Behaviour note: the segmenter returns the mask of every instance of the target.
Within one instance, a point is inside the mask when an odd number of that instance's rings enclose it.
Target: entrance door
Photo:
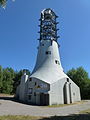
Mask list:
[[[70,103],[72,103],[72,99],[71,90],[71,83],[70,82],[69,87],[70,99]]]
[[[72,94],[71,83],[67,82],[64,84],[63,91],[64,103],[64,104],[68,104],[72,103]]]
[[[47,94],[41,93],[40,96],[40,105],[49,105],[49,94]]]
[[[63,94],[64,104],[67,104],[67,100],[66,93],[66,88],[65,84],[66,84],[65,82],[63,89]]]
[[[71,95],[70,91],[71,93],[70,89],[69,82],[66,82],[63,89],[64,102],[64,104],[70,104],[70,97],[71,99],[70,95]]]

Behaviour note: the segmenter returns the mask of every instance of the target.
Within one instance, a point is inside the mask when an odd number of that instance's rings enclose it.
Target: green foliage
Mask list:
[[[5,68],[7,69],[3,69],[3,83],[2,81],[3,85],[2,93],[7,93],[8,94],[12,93],[13,87],[13,81],[15,74],[13,69],[11,68]]]
[[[90,99],[90,80],[88,74],[84,69],[83,67],[80,67],[76,69],[73,68],[67,72],[67,75],[79,86],[81,91],[81,95],[82,99]]]
[[[28,116],[16,115],[12,116],[14,115],[11,116],[9,115],[7,116],[0,116],[0,120],[46,120],[48,119],[44,119],[41,117],[35,116],[37,117],[33,116]]]
[[[0,91],[2,91],[2,86],[3,86],[2,82],[3,78],[3,70],[1,65],[0,68]]]
[[[18,71],[20,72],[16,72],[15,76],[13,80],[14,80],[13,89],[13,93],[15,93],[17,87],[20,83],[21,77],[23,74],[23,70]]]
[[[26,69],[23,70],[19,70],[21,71],[15,73],[15,76],[13,80],[14,81],[13,88],[13,93],[17,92],[16,91],[17,86],[20,84],[21,77],[25,71],[27,75],[30,75],[30,71]]]
[[[2,66],[0,66],[0,93],[14,94],[16,91],[17,86],[20,84],[21,77],[25,71],[28,75],[30,75],[30,71],[26,69],[25,70],[15,71],[11,68],[2,68]],[[83,67],[80,67],[76,69],[73,68],[67,72],[67,75],[79,86],[81,91],[81,95],[82,99],[90,99],[90,80],[88,74],[84,69]]]
[[[1,65],[0,68],[0,93],[12,94],[16,92],[16,89],[20,82],[21,76],[23,75],[24,71],[26,71],[27,74],[30,75],[30,71],[29,70],[21,70],[18,72],[19,71],[15,71],[11,68],[7,68],[9,67],[3,69]]]

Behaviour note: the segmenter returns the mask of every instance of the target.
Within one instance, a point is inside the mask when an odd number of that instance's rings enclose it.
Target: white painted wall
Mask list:
[[[28,82],[28,95],[30,95],[31,95],[31,100],[29,100],[27,101],[34,104],[38,104],[39,106],[40,102],[40,93],[48,93],[49,89],[50,89],[50,85],[49,84],[42,81],[38,79],[34,78],[32,78],[31,82],[29,79]],[[29,91],[30,88],[32,88],[32,93],[30,94]],[[36,97],[35,95],[36,93]],[[40,87],[39,88],[39,86],[40,86]]]
[[[59,54],[58,45],[56,41],[53,41],[51,46],[51,42],[50,40],[48,41],[43,40],[39,46],[37,58],[36,64],[31,76],[32,77],[37,78],[46,82],[50,84],[55,82],[63,78],[68,76],[65,74],[64,74],[61,64]],[[51,54],[47,55],[46,54],[45,55],[46,51],[51,51]],[[58,60],[59,62],[59,64],[57,64],[56,65],[55,60]],[[43,45],[44,43],[44,47]]]
[[[80,101],[81,100],[80,96],[80,92],[79,88],[73,81],[69,79],[69,82],[67,82],[67,78],[62,78],[64,79],[61,79],[54,83],[50,85],[50,92],[49,90],[50,100],[49,101],[50,105],[57,104],[64,104],[64,88],[66,85],[66,97],[65,97],[67,104],[70,104],[70,100],[72,104],[73,103],[77,101]],[[69,85],[71,85],[71,99],[70,96]]]
[[[49,93],[49,103],[50,105],[55,104],[64,104],[64,94],[63,90],[65,86],[66,88],[66,92],[65,90],[66,97],[65,97],[67,105],[68,104],[70,104],[70,102],[74,102],[79,101],[81,100],[80,95],[80,91],[78,86],[64,73],[61,65],[59,53],[58,46],[57,42],[55,41],[52,42],[52,46],[51,43],[51,42],[49,39],[48,41],[42,40],[40,44],[39,45],[37,59],[35,67],[30,77],[31,79],[32,77],[32,81],[29,80],[27,75],[23,75],[21,79],[21,82],[19,88],[19,98],[20,100],[30,102],[34,104],[40,104],[40,93]],[[51,54],[46,55],[46,51],[51,51]],[[56,64],[55,61],[56,59],[59,63],[60,64]],[[38,84],[40,86],[42,87],[39,88],[37,88]],[[32,89],[32,93],[30,93],[30,89]],[[41,86],[48,85],[46,86],[48,87],[43,87]],[[69,81],[67,83],[67,79],[68,77]],[[29,96],[31,96],[31,99],[29,99]],[[36,82],[36,86],[35,84]]]

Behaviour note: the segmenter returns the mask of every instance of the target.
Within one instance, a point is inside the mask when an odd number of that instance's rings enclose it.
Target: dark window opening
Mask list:
[[[28,99],[31,100],[31,95],[28,95]]]
[[[34,96],[36,96],[36,92],[34,92]]]
[[[40,43],[40,46],[44,46],[44,44]]]
[[[32,78],[30,78],[29,81],[32,81]]]
[[[56,65],[57,64],[57,60],[55,60]]]
[[[36,81],[35,84],[36,85],[37,85]]]
[[[53,42],[51,39],[51,47]]]
[[[67,82],[69,82],[69,78],[67,78]]]
[[[57,60],[55,60],[55,63],[59,65],[60,65],[59,61]]]
[[[44,44],[41,45],[44,46]]]
[[[46,54],[51,54],[51,51],[46,51]]]

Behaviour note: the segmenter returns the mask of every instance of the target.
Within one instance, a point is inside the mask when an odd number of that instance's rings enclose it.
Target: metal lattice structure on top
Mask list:
[[[40,42],[42,40],[51,40],[58,41],[56,40],[60,37],[58,36],[57,35],[57,31],[60,29],[57,29],[57,26],[58,22],[56,22],[56,18],[59,16],[55,16],[57,15],[49,8],[44,10],[41,12],[41,18],[39,19],[40,21],[40,26],[39,24],[40,28],[40,33],[39,31],[40,35],[40,40],[39,38]]]

